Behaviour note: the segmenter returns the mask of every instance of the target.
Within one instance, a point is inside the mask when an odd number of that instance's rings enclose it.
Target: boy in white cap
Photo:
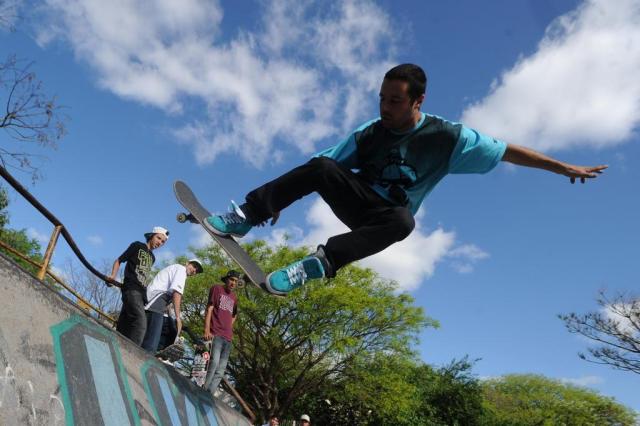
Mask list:
[[[126,262],[122,291],[122,307],[116,326],[117,331],[138,345],[142,343],[146,329],[146,319],[144,307],[146,303],[146,288],[155,257],[151,252],[165,244],[169,236],[169,231],[163,227],[155,226],[151,232],[145,233],[146,244],[139,241],[131,243],[127,249],[115,260],[110,277],[115,280],[121,264]]]
[[[308,415],[304,414],[299,418],[301,426],[310,426],[310,418]]]
[[[185,265],[177,264],[170,265],[158,272],[151,284],[147,287],[146,294],[148,302],[145,307],[146,312],[147,326],[145,335],[142,344],[143,349],[154,354],[157,350],[161,336],[164,319],[164,313],[168,305],[173,304],[177,330],[176,339],[178,338],[182,330],[181,311],[181,302],[187,277],[203,272],[202,263],[197,259],[192,259],[187,261]]]

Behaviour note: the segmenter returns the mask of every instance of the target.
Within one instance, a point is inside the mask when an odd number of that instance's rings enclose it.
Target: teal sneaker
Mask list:
[[[228,213],[217,215],[209,216],[204,223],[207,228],[218,235],[225,236],[231,235],[240,238],[246,235],[251,230],[252,226],[247,220],[246,217],[238,205],[232,200]]]
[[[268,292],[278,295],[286,295],[291,291],[301,286],[307,281],[313,279],[323,278],[325,274],[322,262],[316,256],[308,256],[283,268],[277,270],[267,275],[265,284]]]

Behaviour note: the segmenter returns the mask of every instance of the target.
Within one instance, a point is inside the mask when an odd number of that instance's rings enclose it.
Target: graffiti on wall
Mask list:
[[[146,404],[134,399],[129,383],[129,378],[123,364],[117,341],[113,334],[80,316],[72,317],[51,327],[58,380],[60,385],[61,403],[64,409],[65,425],[102,424],[106,426],[141,425],[141,419],[148,423],[164,426],[195,425],[218,426],[219,410],[208,394],[191,384],[175,370],[154,359],[149,359],[140,369],[140,378],[146,394]],[[249,424],[241,420],[233,424]]]

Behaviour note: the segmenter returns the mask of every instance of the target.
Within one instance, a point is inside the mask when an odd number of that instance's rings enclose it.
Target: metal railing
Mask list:
[[[45,270],[44,274],[40,279],[40,272],[43,271],[43,264],[37,262],[5,243],[4,241],[0,240],[0,247],[10,253],[32,265],[39,269],[37,276],[40,280],[44,279],[45,275],[49,277],[71,294],[77,299],[77,305],[84,310],[92,310],[98,314],[101,317],[115,324],[116,320],[111,316],[93,305],[67,284],[59,277],[49,269]]]
[[[90,264],[78,247],[65,226],[14,178],[4,167],[0,166],[0,174],[13,188],[54,225],[50,239],[41,264],[37,262],[0,240],[0,248],[1,248],[25,261],[38,269],[36,278],[42,281],[47,275],[77,299],[76,305],[85,310],[90,309],[97,313],[100,317],[109,321],[113,324],[117,320],[93,305],[48,268],[59,237],[61,234],[82,264],[93,274],[110,285],[122,288],[122,283],[112,279],[99,271]],[[252,422],[257,418],[244,400],[227,380],[223,377],[223,385],[239,403]]]
[[[49,276],[77,299],[79,305],[83,308],[87,307],[96,312],[99,316],[112,322],[116,322],[112,317],[93,305],[79,294],[59,277],[51,271],[49,267],[60,234],[64,238],[73,252],[84,266],[92,273],[102,280],[111,285],[118,287],[122,287],[121,283],[103,274],[90,264],[78,247],[70,234],[62,222],[47,209],[14,178],[4,167],[0,166],[0,175],[21,195],[47,219],[51,222],[54,226],[49,242],[44,255],[42,263],[36,262],[11,247],[0,240],[0,247],[39,269],[35,277],[40,280],[44,280],[45,276]]]

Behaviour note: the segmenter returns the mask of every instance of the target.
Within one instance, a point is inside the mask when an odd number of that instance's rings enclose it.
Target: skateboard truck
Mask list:
[[[190,213],[181,212],[177,214],[176,218],[179,223],[183,223],[187,222],[194,223],[199,223],[197,219]]]

